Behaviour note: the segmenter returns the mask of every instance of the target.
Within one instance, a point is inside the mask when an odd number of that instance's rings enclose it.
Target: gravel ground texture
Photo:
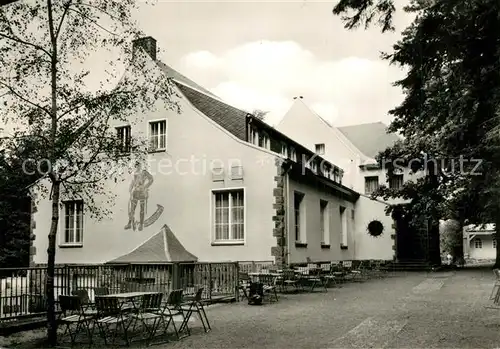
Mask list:
[[[245,300],[238,303],[214,305],[206,309],[212,328],[211,332],[205,334],[198,319],[191,323],[192,333],[190,337],[154,347],[161,349],[166,348],[186,349],[190,348],[250,348],[303,349],[353,348],[500,348],[500,308],[495,309],[489,296],[495,281],[491,268],[467,268],[462,270],[435,272],[398,272],[384,278],[346,284],[339,288],[331,288],[327,292],[320,290],[310,293],[279,295],[280,301],[252,307]],[[0,348],[14,344],[18,347],[36,347],[25,342],[34,337],[36,333],[24,333],[11,337],[0,339]]]

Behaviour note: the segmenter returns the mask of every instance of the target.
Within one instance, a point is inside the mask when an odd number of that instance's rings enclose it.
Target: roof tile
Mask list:
[[[374,158],[381,152],[395,144],[398,140],[402,139],[394,133],[387,133],[387,126],[381,122],[376,122],[374,123],[369,123],[349,126],[341,127],[337,127],[349,140],[351,142],[365,155]]]

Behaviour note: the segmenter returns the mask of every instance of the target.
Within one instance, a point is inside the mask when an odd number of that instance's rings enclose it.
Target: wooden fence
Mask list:
[[[155,265],[58,265],[55,269],[55,297],[72,294],[75,290],[84,289],[88,291],[90,299],[94,300],[94,288],[105,287],[112,293],[139,291],[155,291],[167,293],[174,289],[182,288],[187,293],[193,293],[197,287],[204,287],[203,299],[213,301],[224,299],[238,299],[239,267],[238,262],[207,263],[198,262],[194,263],[175,263]],[[31,267],[29,268],[14,268],[0,269],[0,322],[43,315],[46,311],[45,284],[47,273],[47,267]]]

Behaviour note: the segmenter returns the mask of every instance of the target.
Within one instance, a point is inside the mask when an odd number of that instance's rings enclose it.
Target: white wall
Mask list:
[[[166,109],[161,101],[157,102],[156,108],[145,114],[135,113],[131,122],[133,135],[147,134],[149,120],[167,119],[167,151],[148,154],[149,171],[155,178],[149,192],[146,217],[152,214],[159,204],[165,208],[158,221],[141,231],[123,229],[128,222],[129,186],[133,175],[125,170],[116,183],[112,180],[108,181],[109,191],[117,196],[109,202],[107,197],[102,197],[101,202],[112,211],[111,215],[98,222],[85,213],[83,246],[70,248],[61,246],[64,220],[60,218],[56,263],[100,263],[108,261],[130,252],[159,231],[164,224],[168,225],[185,248],[203,261],[254,260],[272,260],[271,247],[277,242],[273,235],[273,193],[276,170],[274,161],[262,162],[263,156],[274,160],[273,154],[236,140],[220,127],[193,108],[185,98],[179,101],[182,111],[181,115]],[[244,245],[212,246],[212,190],[232,187],[245,187],[246,224],[245,229],[245,239]],[[51,217],[51,205],[47,197],[38,201],[38,210],[35,214],[36,254],[34,258],[35,263],[47,263],[47,238]],[[228,167],[232,164],[243,166],[244,179],[236,181],[230,180]],[[224,182],[214,182],[211,169],[212,165],[225,167]],[[135,215],[139,217],[139,204]],[[124,124],[119,121],[112,126]],[[196,160],[193,166],[192,158]]]
[[[496,250],[493,246],[493,238],[489,235],[479,235],[472,239],[470,243],[469,258],[474,259],[496,259]],[[482,242],[482,248],[475,248],[475,238],[480,238]]]
[[[385,214],[385,204],[360,196],[355,205],[355,231],[354,233],[355,259],[364,260],[374,259],[383,260],[392,260],[395,253],[393,249],[394,241],[390,236],[396,233],[393,227],[393,221],[391,217]],[[374,237],[368,234],[367,225],[373,220],[377,220],[383,223],[384,229],[383,234],[378,237]]]

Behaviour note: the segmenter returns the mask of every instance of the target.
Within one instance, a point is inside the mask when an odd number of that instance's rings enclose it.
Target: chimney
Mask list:
[[[156,61],[156,41],[153,37],[149,36],[145,37],[133,40],[133,58],[135,58],[136,53],[137,49],[142,48],[152,59]]]

